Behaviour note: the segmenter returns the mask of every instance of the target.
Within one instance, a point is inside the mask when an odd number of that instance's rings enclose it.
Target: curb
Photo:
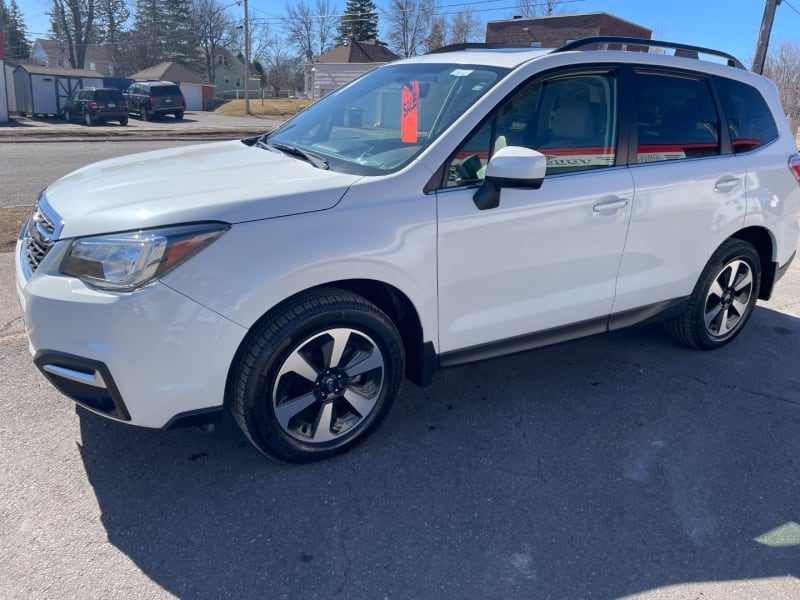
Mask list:
[[[7,142],[40,142],[87,141],[128,141],[132,140],[143,141],[178,140],[210,140],[233,139],[260,135],[272,129],[270,126],[259,128],[210,128],[147,130],[130,129],[126,130],[108,129],[101,129],[81,131],[77,130],[61,130],[42,128],[36,128],[22,131],[17,128],[6,130],[0,129],[0,143]]]

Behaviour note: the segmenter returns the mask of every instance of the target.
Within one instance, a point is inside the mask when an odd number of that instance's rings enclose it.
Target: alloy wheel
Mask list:
[[[723,338],[732,334],[743,321],[747,314],[753,292],[753,286],[754,282],[752,269],[747,261],[738,258],[726,263],[713,280],[706,297],[704,315],[704,322],[707,333],[713,338]]]
[[[297,346],[282,363],[276,377],[272,395],[272,405],[278,424],[290,436],[305,443],[320,444],[333,441],[351,431],[365,420],[376,406],[384,385],[386,365],[381,350],[374,340],[364,332],[348,328],[332,328],[310,337]]]

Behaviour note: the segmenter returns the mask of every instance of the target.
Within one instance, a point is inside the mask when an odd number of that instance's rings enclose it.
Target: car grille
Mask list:
[[[47,205],[43,194],[37,202],[24,230],[22,237],[22,245],[23,261],[29,276],[36,271],[44,258],[50,250],[57,239],[61,228],[60,220]]]

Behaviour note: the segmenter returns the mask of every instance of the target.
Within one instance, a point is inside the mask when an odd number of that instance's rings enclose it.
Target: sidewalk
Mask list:
[[[29,118],[11,115],[11,120],[5,123],[0,123],[0,142],[24,142],[65,141],[70,140],[107,141],[131,139],[143,140],[152,139],[230,139],[260,134],[272,130],[281,124],[285,119],[250,116],[246,117],[232,117],[209,112],[186,112],[183,120],[176,120],[170,115],[157,120],[143,121],[137,118],[131,118],[128,125],[124,127],[115,122],[90,127],[79,123],[68,122],[61,118]]]

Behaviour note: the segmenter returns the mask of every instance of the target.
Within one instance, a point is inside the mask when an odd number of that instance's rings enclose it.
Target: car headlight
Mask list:
[[[88,284],[102,289],[116,291],[130,291],[151,283],[207,246],[231,227],[227,223],[213,222],[112,234],[74,239],[61,264],[60,271],[64,274],[76,277]]]

